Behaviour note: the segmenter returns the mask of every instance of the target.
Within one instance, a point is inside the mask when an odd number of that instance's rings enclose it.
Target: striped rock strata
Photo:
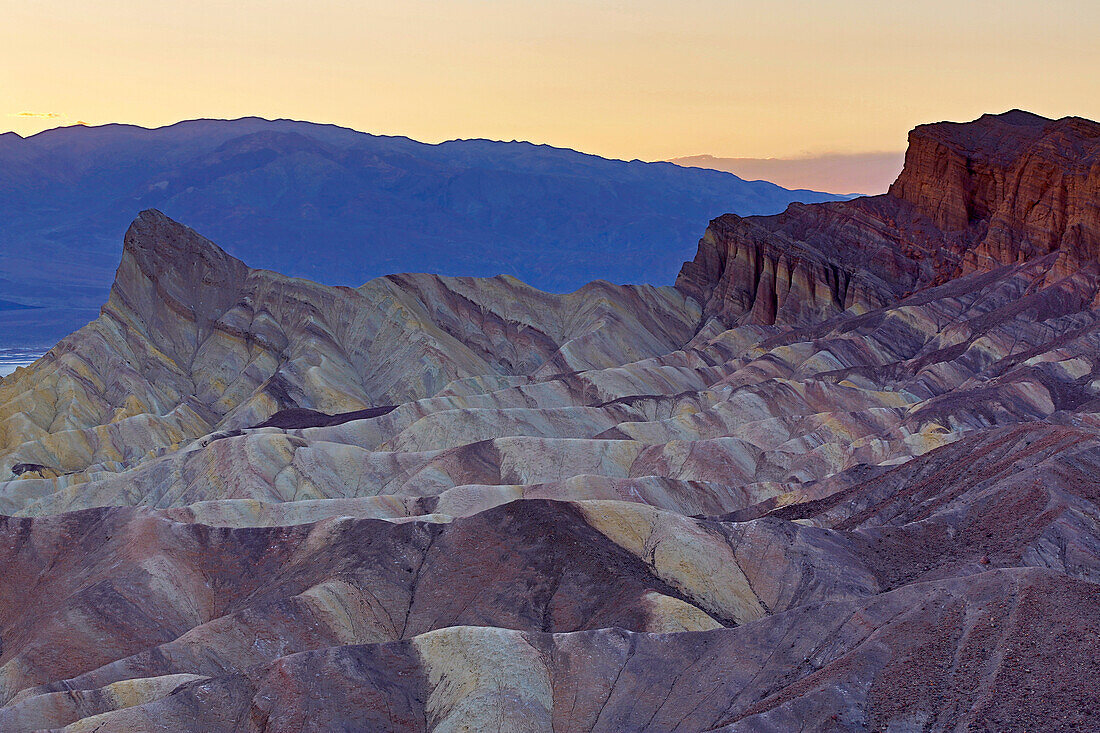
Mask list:
[[[792,204],[784,214],[767,217],[739,217],[730,213],[710,223],[694,261],[684,266],[676,285],[705,305],[705,311],[730,325],[741,322],[807,324],[852,308],[877,308],[924,287],[965,273],[1019,262],[1056,252],[1061,255],[1057,273],[1064,276],[1095,264],[1100,256],[1100,208],[1096,193],[1100,186],[1100,124],[1080,118],[1048,119],[1017,110],[964,124],[944,123],[918,126],[910,134],[904,169],[887,194],[824,204]]]
[[[514,280],[394,275],[348,290],[250,269],[189,229],[149,211],[131,226],[115,285],[100,317],[0,386],[0,514],[0,729],[92,731],[511,730],[517,731],[1080,730],[1100,727],[1100,492],[1100,290],[1096,124],[1011,113],[963,125],[926,125],[913,132],[906,169],[887,196],[792,208],[782,216],[714,221],[675,289],[594,283],[566,296],[540,293]]]

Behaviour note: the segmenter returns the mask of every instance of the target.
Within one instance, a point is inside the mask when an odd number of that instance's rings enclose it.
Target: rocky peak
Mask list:
[[[694,261],[684,265],[676,286],[705,304],[706,313],[727,322],[806,323],[851,307],[875,307],[926,286],[940,283],[967,272],[988,269],[1060,252],[1051,272],[1060,277],[1100,262],[1100,124],[1080,118],[1049,119],[1018,110],[998,115],[986,115],[970,123],[937,123],[916,127],[910,134],[904,169],[886,195],[821,204],[793,205],[783,214],[770,217],[721,218],[711,224]]]
[[[125,233],[122,257],[106,308],[124,316],[123,320],[162,337],[176,336],[183,354],[193,350],[219,317],[236,302],[249,271],[248,267],[193,230],[172,220],[158,210],[147,210],[140,213]],[[186,334],[177,333],[182,322],[188,324]]]
[[[1073,116],[1054,121],[1018,109],[998,115],[985,115],[971,123],[940,123],[918,126],[910,134],[904,169],[888,193],[915,206],[944,232],[966,232],[973,243],[965,257],[966,269],[978,269],[1025,260],[1064,248],[1077,266],[1096,260],[1100,250],[1100,124]]]

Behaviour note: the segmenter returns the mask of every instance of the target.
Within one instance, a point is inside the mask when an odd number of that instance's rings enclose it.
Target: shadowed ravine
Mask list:
[[[0,557],[0,730],[137,731],[473,730],[543,731],[1092,730],[1100,725],[1100,124],[1075,118],[1053,121],[1016,111],[967,123],[920,126],[911,133],[905,169],[887,195],[789,208],[783,215],[713,220],[673,287],[589,285],[565,296],[540,292],[516,280],[392,274],[351,290],[251,269],[193,231],[150,209],[128,230],[116,279],[99,318],[0,383]]]

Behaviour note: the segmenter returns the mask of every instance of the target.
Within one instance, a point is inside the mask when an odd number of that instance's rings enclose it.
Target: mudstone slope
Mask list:
[[[1100,124],[1013,112],[968,123],[923,125],[912,132],[904,172],[885,196],[793,207],[781,216],[715,219],[674,287],[590,285],[568,295],[545,294],[508,277],[386,276],[356,289],[326,286],[251,268],[157,211],[144,211],[128,230],[116,280],[99,318],[0,384],[0,567],[0,730],[95,731],[509,730],[514,731],[1091,730],[1100,724]]]

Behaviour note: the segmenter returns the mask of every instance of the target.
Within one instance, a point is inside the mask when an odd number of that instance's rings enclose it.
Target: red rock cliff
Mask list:
[[[911,132],[904,170],[886,195],[815,205],[793,205],[783,214],[770,217],[723,216],[711,223],[692,262],[685,263],[676,285],[703,303],[707,313],[727,322],[806,323],[852,308],[873,308],[927,285],[941,283],[963,273],[1017,262],[1060,251],[1057,271],[1063,274],[1100,263],[1100,124],[1079,118],[1052,120],[1017,110],[964,123],[939,123],[919,126]]]
[[[944,231],[967,231],[974,242],[965,254],[966,269],[983,269],[1064,250],[1076,266],[1096,262],[1100,253],[1100,124],[1079,118],[1066,118],[1055,121],[1017,110],[1000,115],[987,115],[967,124],[943,123],[919,126],[910,133],[905,167],[889,194],[914,205]]]

